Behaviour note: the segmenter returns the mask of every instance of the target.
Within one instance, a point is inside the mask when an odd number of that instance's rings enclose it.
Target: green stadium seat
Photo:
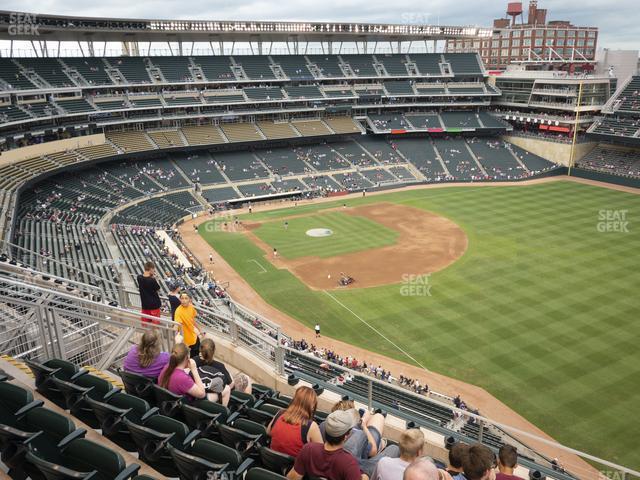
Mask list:
[[[267,470],[263,468],[256,467],[249,470],[244,480],[285,480],[286,477],[277,473]]]
[[[44,456],[35,452],[29,452],[26,457],[28,462],[43,474],[47,480],[87,479],[98,480],[126,480],[134,477],[140,468],[138,464],[133,464],[128,467],[120,454],[100,444],[84,439],[76,439],[65,445],[56,454]]]
[[[178,475],[176,465],[172,459],[168,449],[169,445],[176,449],[186,450],[196,438],[200,437],[200,431],[196,430],[190,431],[186,424],[174,419],[163,415],[153,415],[142,420],[142,424],[136,424],[125,418],[123,420],[129,431],[134,442],[135,442],[140,459],[163,475],[174,477]]]
[[[285,476],[290,470],[295,462],[295,458],[289,455],[274,450],[265,446],[259,447],[259,455],[261,464],[269,470],[280,473]]]

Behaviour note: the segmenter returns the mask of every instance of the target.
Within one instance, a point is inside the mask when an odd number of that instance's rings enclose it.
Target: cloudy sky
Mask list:
[[[387,0],[271,0],[105,0],[100,2],[81,0],[2,0],[0,8],[6,10],[26,11],[38,13],[139,18],[270,20],[343,21],[364,21],[390,23],[403,23],[407,21],[418,23],[491,26],[493,18],[502,17],[506,10],[507,0],[395,0],[391,2]],[[640,49],[639,0],[539,0],[539,6],[550,11],[549,19],[568,20],[579,26],[596,26],[600,28],[600,47],[616,49]],[[524,0],[525,10],[528,1]]]

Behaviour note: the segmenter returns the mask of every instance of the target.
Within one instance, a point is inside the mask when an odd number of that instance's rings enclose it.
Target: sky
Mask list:
[[[187,0],[104,0],[100,2],[81,0],[1,0],[0,9],[38,13],[149,19],[163,18],[178,19],[237,20],[355,21],[389,23],[420,23],[450,25],[474,25],[490,27],[494,18],[505,16],[507,0],[429,0],[419,2],[415,0],[301,0]],[[548,20],[569,20],[577,26],[597,26],[600,30],[599,48],[640,50],[640,16],[638,12],[639,0],[539,0],[539,8],[549,9]],[[523,0],[525,11],[529,0]]]

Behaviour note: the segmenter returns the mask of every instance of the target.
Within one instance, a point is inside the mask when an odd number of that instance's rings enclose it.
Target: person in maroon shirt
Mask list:
[[[302,480],[304,476],[321,477],[331,480],[368,480],[368,476],[362,473],[357,462],[354,457],[342,448],[356,422],[350,411],[337,410],[328,416],[325,423],[325,443],[306,443],[296,458],[293,468],[287,474],[287,480]]]
[[[517,465],[517,460],[518,456],[516,447],[506,444],[500,448],[498,456],[498,467],[499,473],[496,474],[496,480],[522,480],[519,476],[512,475]]]

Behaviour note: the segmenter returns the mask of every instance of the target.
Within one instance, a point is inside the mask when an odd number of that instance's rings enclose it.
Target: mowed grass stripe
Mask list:
[[[395,243],[399,234],[395,231],[377,223],[365,217],[337,212],[324,213],[289,219],[286,230],[283,220],[270,221],[263,224],[252,232],[271,247],[276,248],[281,256],[288,259],[294,259],[307,256],[316,256],[324,258],[391,245]],[[305,233],[312,228],[327,228],[333,231],[333,235],[326,237],[310,237]]]
[[[636,469],[640,468],[640,452],[628,441],[637,437],[637,424],[632,413],[640,403],[640,352],[636,345],[640,334],[640,273],[640,199],[631,194],[569,182],[530,186],[468,187],[406,191],[388,195],[348,200],[348,207],[387,201],[423,209],[446,216],[462,227],[470,240],[466,254],[448,268],[431,275],[431,297],[402,297],[399,285],[335,292],[335,297],[430,369],[481,386],[558,440],[570,446]],[[208,238],[240,272],[268,302],[309,326],[319,320],[325,334],[405,361],[405,358],[324,294],[311,291],[284,270],[257,275],[257,267],[247,271],[247,258],[260,258],[263,253],[248,241],[235,241],[225,248],[224,232]],[[630,233],[624,234],[597,232],[600,210],[628,210]],[[301,212],[300,208],[261,213],[263,219],[276,219]],[[333,202],[304,208],[311,214],[343,203]]]

